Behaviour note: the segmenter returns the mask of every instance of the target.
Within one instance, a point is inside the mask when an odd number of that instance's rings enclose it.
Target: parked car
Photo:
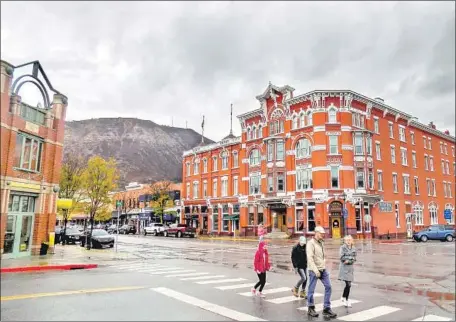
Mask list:
[[[150,225],[144,228],[144,235],[151,234],[155,236],[163,234],[167,227],[167,226],[161,223],[151,223]]]
[[[113,224],[111,225],[107,228],[107,232],[110,234],[116,234],[118,229],[117,225]]]
[[[114,238],[113,236],[108,234],[106,230],[98,229],[94,229],[90,235],[90,231],[85,231],[81,237],[81,245],[83,248],[86,244],[87,239],[87,243],[91,242],[91,247],[94,248],[103,248],[103,246],[115,247],[114,246]]]
[[[66,231],[65,232],[65,243],[68,244],[75,244],[80,241],[80,238],[82,234],[77,228],[73,227],[67,227]]]
[[[169,228],[165,229],[164,234],[165,237],[170,236],[174,236],[180,238],[184,236],[189,236],[193,238],[196,236],[196,229],[188,226],[189,225],[183,224],[178,224],[176,225],[171,225]]]
[[[136,234],[137,230],[136,231],[136,226],[132,225],[124,225],[119,228],[119,233],[122,234]]]
[[[444,225],[432,225],[428,228],[420,231],[413,234],[413,237],[415,241],[427,242],[429,240],[438,240],[452,242],[456,236],[455,235],[455,230],[454,226]]]

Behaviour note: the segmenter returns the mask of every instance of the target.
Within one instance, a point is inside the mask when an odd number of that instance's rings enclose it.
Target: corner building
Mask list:
[[[184,153],[183,168],[182,221],[199,228],[202,233],[250,236],[257,235],[258,224],[263,223],[272,234],[311,235],[316,225],[322,225],[331,237],[336,238],[349,234],[359,238],[378,238],[411,236],[412,232],[433,224],[454,224],[455,138],[447,132],[438,131],[433,124],[425,125],[412,116],[387,105],[381,98],[372,99],[352,91],[313,91],[295,97],[292,86],[278,87],[270,84],[264,92],[256,97],[260,104],[260,108],[238,116],[242,129],[241,137],[228,136],[218,143],[200,146]]]
[[[67,97],[53,88],[40,63],[36,61],[18,66],[14,66],[1,60],[1,157],[0,180],[1,217],[0,234],[1,258],[9,258],[36,255],[40,252],[41,243],[49,241],[49,233],[54,232],[56,223],[56,204],[58,193],[63,150],[65,119],[67,104]],[[21,95],[21,88],[27,84],[40,92],[43,106],[31,106],[22,101]],[[52,101],[49,96],[50,92],[54,92]],[[17,77],[13,82],[13,77],[16,72]]]

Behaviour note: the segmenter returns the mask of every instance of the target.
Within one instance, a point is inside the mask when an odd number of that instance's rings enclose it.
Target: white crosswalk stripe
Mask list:
[[[157,269],[161,269],[165,267],[162,266],[158,267],[152,267],[144,266],[146,267],[141,267],[125,268],[125,270],[137,272],[140,272],[145,270],[148,271]]]
[[[164,276],[167,277],[193,277],[205,275],[206,275],[210,274],[206,272],[197,272],[195,273],[190,273],[184,274],[178,273],[180,274],[175,274]]]
[[[400,310],[402,309],[394,307],[388,306],[377,306],[377,307],[347,315],[346,316],[338,317],[339,320],[346,321],[365,321],[380,317]]]
[[[279,287],[281,288],[267,289],[263,290],[263,292],[262,293],[266,295],[267,294],[272,294],[284,292],[290,292],[291,290],[291,288],[289,287]],[[250,297],[254,295],[250,292],[244,292],[242,293],[237,293],[240,295]]]
[[[427,315],[423,317],[422,317],[412,320],[413,321],[452,321],[452,319],[450,318],[433,315]]]
[[[236,279],[231,279],[213,280],[208,281],[196,282],[196,283],[201,285],[210,284],[224,283],[237,282],[244,281],[247,279],[241,278],[234,278]]]
[[[289,296],[283,297],[278,298],[270,299],[268,299],[265,301],[275,304],[281,304],[293,302],[298,301],[305,301],[305,299],[303,298],[297,297],[293,295]],[[314,297],[316,296],[314,293]]]
[[[331,302],[331,308],[335,308],[344,306],[344,303],[340,299]],[[322,311],[323,309],[323,303],[320,303],[315,305],[315,310],[318,311]],[[307,311],[308,307],[306,306],[298,308],[298,310]],[[360,303],[362,301],[354,300],[350,300],[351,303],[354,304]]]
[[[215,287],[216,289],[223,290],[229,290],[245,288],[251,287],[251,289],[254,285],[254,283],[246,283],[242,284],[230,285],[225,286]],[[267,283],[264,285],[269,285],[269,283]]]
[[[168,271],[176,269],[180,269],[181,268],[171,267],[162,267],[158,268],[144,268],[136,270],[134,271],[138,272],[142,272],[145,273],[149,272],[153,272]]]
[[[195,280],[203,280],[209,278],[222,278],[226,276],[224,275],[216,275],[212,276],[207,276],[193,277],[179,279],[182,281]]]
[[[188,270],[179,269],[175,268],[174,269],[170,269],[163,271],[154,272],[150,272],[149,275],[161,275],[173,273],[181,273],[192,272]]]

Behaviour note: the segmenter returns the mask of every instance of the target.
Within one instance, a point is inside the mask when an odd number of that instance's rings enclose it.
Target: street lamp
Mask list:
[[[344,236],[348,235],[347,234],[347,226],[348,212],[346,208],[346,200],[347,196],[345,192],[345,190],[342,194],[341,198],[343,201],[343,206],[342,210],[344,226]]]

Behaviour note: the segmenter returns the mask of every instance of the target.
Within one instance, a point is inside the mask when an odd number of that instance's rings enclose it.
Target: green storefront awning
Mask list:
[[[239,220],[239,215],[225,215],[223,218],[223,220]]]

